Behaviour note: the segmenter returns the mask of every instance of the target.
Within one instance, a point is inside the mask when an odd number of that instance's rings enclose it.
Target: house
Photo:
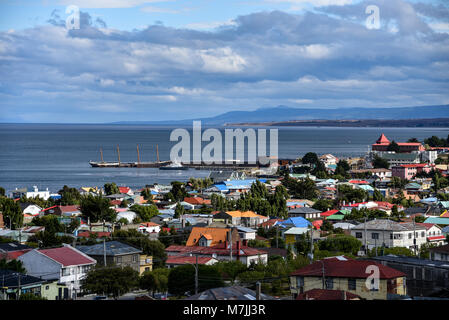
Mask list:
[[[302,228],[293,227],[283,232],[283,233],[285,240],[285,244],[288,245],[292,245],[296,243],[300,238],[301,235],[307,234],[307,232],[311,229],[302,227]]]
[[[216,213],[213,217],[213,221],[219,221],[236,226],[256,227],[262,223],[269,220],[269,217],[259,215],[252,211],[228,211],[226,212],[222,212]]]
[[[76,205],[69,205],[67,206],[54,206],[41,210],[40,215],[54,215],[68,217],[79,216],[82,214],[80,210],[80,206]]]
[[[426,223],[435,224],[444,226],[448,226],[449,224],[449,218],[433,217],[429,217],[423,222]]]
[[[119,186],[118,189],[119,187],[119,192],[122,194],[130,195],[128,196],[134,195],[134,193],[132,189],[128,187]]]
[[[297,270],[290,274],[290,287],[293,298],[296,299],[298,295],[313,289],[342,290],[356,295],[368,300],[386,300],[389,294],[406,295],[406,286],[404,273],[376,262],[365,260],[355,260],[341,256],[336,257],[331,257],[316,261],[309,265]],[[374,269],[379,277],[377,283],[373,277],[372,281],[367,281],[372,273]]]
[[[381,180],[388,179],[392,177],[392,173],[391,170],[382,168],[373,168],[371,169],[366,169],[352,170],[351,169],[350,174],[354,177],[360,174],[366,174],[370,173],[372,176],[376,177]]]
[[[41,277],[45,280],[56,280],[61,284],[66,286],[64,295],[73,300],[81,290],[81,282],[85,277],[88,271],[96,265],[96,260],[92,258],[80,251],[69,245],[64,245],[63,247],[44,249],[34,249],[18,257],[17,260],[21,261],[28,274],[35,277]]]
[[[105,266],[104,260],[106,255],[106,266],[116,265],[122,267],[128,266],[134,269],[135,271],[140,272],[140,255],[143,251],[127,244],[117,241],[106,241],[106,242],[88,246],[88,245],[77,246],[77,249],[84,253],[86,255],[96,260],[97,264]]]
[[[121,219],[125,219],[129,222],[127,223],[132,223],[133,221],[137,216],[137,214],[133,211],[129,211],[128,209],[124,208],[116,208],[115,211],[117,212],[116,221],[118,221]]]
[[[146,223],[141,223],[137,229],[140,232],[145,234],[154,233],[159,233],[161,230],[160,225],[153,222],[144,222]]]
[[[43,208],[42,208],[36,204],[24,202],[26,203],[19,202],[19,205],[21,209],[24,216],[24,223],[29,223],[34,217],[38,216],[40,212]]]
[[[153,269],[153,258],[151,255],[141,254],[140,257],[139,271],[139,275],[141,275],[145,272],[154,270]]]
[[[286,228],[288,229],[293,227],[302,228],[307,228],[311,226],[311,223],[307,220],[302,217],[291,217],[277,224],[282,228]]]
[[[416,225],[422,226],[426,228],[426,234],[428,243],[436,245],[442,245],[446,243],[446,238],[443,234],[441,229],[438,225],[434,224],[422,223],[416,223]]]
[[[316,219],[320,218],[321,214],[321,211],[312,208],[306,207],[298,207],[290,209],[289,208],[288,213],[289,217],[302,217],[306,219]]]
[[[203,246],[184,246],[172,245],[165,249],[168,256],[175,256],[198,255],[198,257],[212,257],[220,261],[240,261],[248,267],[253,263],[261,263],[266,264],[268,260],[268,254],[261,250],[243,245],[241,241],[236,241],[231,247],[228,241],[211,247]]]
[[[444,245],[432,248],[429,248],[431,261],[432,260],[435,261],[442,261],[449,262],[449,244],[445,244],[447,245]]]
[[[167,223],[174,219],[174,211],[176,211],[171,209],[168,209],[164,210],[160,210],[158,211],[162,214],[153,217],[149,220],[152,222],[162,225],[165,223]]]
[[[16,199],[24,197],[29,198],[36,198],[38,197],[44,200],[48,200],[51,196],[49,191],[48,188],[44,191],[39,191],[37,187],[38,186],[33,186],[33,191],[28,191],[28,189],[26,188],[20,189],[16,188],[12,193],[12,198]]]
[[[192,265],[196,264],[201,265],[212,265],[218,262],[218,260],[212,257],[206,257],[186,256],[168,256],[166,261],[165,262],[166,267],[169,268],[173,268],[179,266],[188,264]]]
[[[0,279],[2,279],[2,285],[0,288],[0,300],[17,300],[19,296],[26,293],[30,293],[40,297],[42,285],[45,281],[40,278],[33,276],[21,273],[16,272],[11,270],[4,270],[0,269]],[[20,287],[20,293],[18,292]]]
[[[404,273],[406,277],[407,294],[410,296],[430,296],[437,297],[442,293],[446,292],[449,287],[449,264],[446,262],[429,260],[412,257],[389,255],[384,256],[380,256],[369,258],[372,260]]]
[[[224,228],[202,227],[193,227],[185,246],[193,246],[212,247],[229,241],[229,233],[231,230],[232,240],[233,243],[240,240],[240,236],[238,230],[235,228]]]
[[[185,197],[184,200],[184,202],[189,203],[189,204],[194,206],[193,209],[202,208],[200,207],[206,206],[210,206],[211,204],[211,200],[209,199],[204,199],[200,197]]]
[[[240,238],[243,242],[245,244],[250,240],[255,240],[256,238],[256,230],[250,228],[239,226],[237,226],[237,230],[239,234]]]
[[[355,237],[362,242],[362,251],[366,248],[370,250],[374,248],[387,247],[387,248],[398,247],[405,247],[415,251],[419,249],[423,244],[427,243],[426,227],[411,223],[400,223],[385,219],[376,219],[357,225],[351,229],[351,235]]]
[[[312,289],[297,295],[296,300],[358,300],[362,299],[358,295],[348,292],[344,290],[337,290],[317,289]]]
[[[422,172],[427,173],[429,173],[432,169],[432,167],[427,164],[404,164],[402,165],[394,166],[391,168],[392,172],[392,176],[401,178],[402,179],[412,180],[417,174]]]
[[[423,151],[425,150],[423,145],[422,144],[418,142],[414,143],[407,143],[397,142],[397,143],[399,147],[399,152],[402,153],[410,153],[414,151]],[[372,144],[372,150],[375,151],[388,151],[388,147],[391,143],[386,136],[382,133],[380,137],[378,139],[375,144]]]
[[[256,300],[256,292],[252,290],[245,287],[239,286],[233,285],[235,286],[224,287],[209,289],[205,291],[195,295],[189,297],[184,299],[185,300],[239,300]],[[276,299],[266,294],[260,293],[260,300],[276,300]]]

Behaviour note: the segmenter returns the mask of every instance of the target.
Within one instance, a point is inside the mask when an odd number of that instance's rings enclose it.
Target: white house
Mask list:
[[[443,233],[441,228],[438,225],[429,223],[416,223],[416,225],[418,225],[422,226],[426,228],[426,232],[427,240],[429,243],[434,244],[438,246],[443,245],[446,243],[446,237]]]
[[[68,297],[74,299],[77,293],[81,291],[81,280],[84,279],[88,271],[96,264],[96,260],[69,245],[64,245],[63,247],[47,249],[34,249],[16,258],[21,261],[28,275],[39,277],[46,280],[56,280],[68,288]]]
[[[142,233],[146,234],[153,233],[159,233],[161,229],[159,224],[157,224],[153,222],[144,222],[146,223],[141,223],[137,230]]]
[[[379,248],[383,246],[387,248],[396,247],[405,247],[411,249],[411,250],[418,249],[427,242],[426,228],[417,224],[409,223],[400,223],[385,219],[376,219],[357,225],[351,229],[351,235],[355,237],[362,242],[362,247],[365,248],[365,245],[370,250],[377,247]]]

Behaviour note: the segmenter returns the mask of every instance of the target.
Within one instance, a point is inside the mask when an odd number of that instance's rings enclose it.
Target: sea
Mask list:
[[[64,185],[72,187],[99,187],[109,182],[114,182],[118,185],[138,188],[155,183],[168,184],[172,181],[186,181],[191,177],[207,177],[210,171],[191,169],[183,171],[168,171],[155,168],[92,168],[88,161],[100,161],[100,148],[103,149],[103,161],[117,161],[117,145],[119,146],[121,162],[137,162],[137,145],[139,145],[140,162],[156,161],[156,146],[158,146],[160,160],[170,160],[170,149],[178,142],[170,140],[170,135],[175,128],[144,125],[78,124],[0,124],[0,184],[8,193],[17,188],[37,186],[41,190],[59,191]],[[330,153],[339,157],[353,157],[364,156],[372,145],[383,132],[391,140],[402,142],[412,137],[422,140],[433,135],[446,138],[449,133],[449,128],[364,128],[318,127],[270,127],[266,129],[278,129],[278,150],[279,158],[295,159],[310,151],[320,154]],[[224,127],[217,127],[223,134],[224,141]],[[267,142],[270,136],[267,130]]]

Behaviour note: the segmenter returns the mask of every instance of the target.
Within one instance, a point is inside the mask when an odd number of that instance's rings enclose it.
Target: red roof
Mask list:
[[[444,217],[449,218],[449,211],[448,211],[444,212],[444,213],[440,215],[440,217]]]
[[[121,193],[125,193],[125,194],[129,193],[131,189],[128,187],[119,187],[119,192]]]
[[[88,238],[90,235],[91,234],[96,234],[98,238],[106,237],[110,237],[111,233],[112,232],[105,232],[87,231],[83,231],[78,233],[78,237],[84,237]]]
[[[390,142],[384,134],[382,133],[381,135],[376,142],[376,144],[390,144]]]
[[[69,205],[67,206],[59,206],[59,207],[61,211],[61,212],[65,213],[66,212],[76,212],[80,211],[80,207],[77,205]]]
[[[120,200],[112,200],[111,199],[110,204],[113,205],[117,206],[121,204],[123,202]]]
[[[419,163],[421,164],[406,164],[400,165],[401,167],[408,168],[422,168],[428,166],[428,164],[423,164]]]
[[[192,256],[168,256],[166,262],[164,263],[169,264],[174,264],[178,265],[187,264],[195,264],[196,262],[196,257]],[[209,261],[213,259],[212,257],[198,257],[198,264],[205,264],[209,262]]]
[[[321,225],[322,227],[323,221],[324,220],[315,220],[311,222],[313,223],[312,224],[315,228],[320,229]]]
[[[428,230],[436,224],[428,223],[416,223],[416,225],[423,226],[427,229],[425,230]]]
[[[329,210],[327,211],[323,212],[322,211],[321,216],[327,217],[328,216],[330,216],[340,211],[338,210]]]
[[[218,245],[210,247],[192,246],[184,246],[174,245],[170,246],[165,249],[167,252],[190,253],[196,253],[206,255],[210,255],[215,254],[223,256],[230,256],[229,244],[227,248],[224,243]],[[252,256],[262,254],[266,254],[266,252],[253,248],[241,245],[239,255],[242,256]],[[232,249],[233,255],[237,255],[237,246],[234,242]]]
[[[445,240],[446,238],[446,236],[442,235],[438,236],[433,236],[426,238],[430,241],[439,240]]]
[[[4,258],[8,261],[10,260],[14,260],[16,259],[27,252],[33,250],[31,249],[23,249],[25,250],[12,251],[4,253],[7,256],[3,256],[3,252],[0,256],[0,258]]]
[[[368,184],[370,183],[365,180],[350,180],[349,183],[354,184]]]
[[[373,261],[365,260],[355,260],[347,258],[339,260],[337,257],[332,257],[317,261],[292,273],[291,275],[308,276],[313,276],[322,277],[323,262],[324,264],[325,277],[355,278],[367,278],[372,272],[366,272],[368,266],[374,265],[378,267],[380,279],[391,279],[405,276],[405,274],[397,270]]]
[[[185,197],[183,201],[193,205],[210,204],[211,204],[211,200],[206,200],[200,197]]]
[[[305,292],[297,296],[296,300],[345,300],[360,299],[360,297],[359,296],[352,293],[339,290],[316,289],[312,289],[310,290]]]
[[[50,258],[64,266],[82,265],[91,264],[97,261],[85,255],[71,246],[65,246],[63,247],[47,249],[39,249],[38,252]]]

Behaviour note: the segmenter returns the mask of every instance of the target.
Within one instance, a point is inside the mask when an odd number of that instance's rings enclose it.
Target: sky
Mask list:
[[[174,120],[214,116],[228,111],[253,110],[281,105],[300,108],[399,107],[449,104],[449,0],[140,0],[0,0],[0,122],[33,123],[99,123],[119,121],[137,121]],[[67,22],[74,12],[65,10],[74,5],[79,11],[79,28],[73,29]]]

